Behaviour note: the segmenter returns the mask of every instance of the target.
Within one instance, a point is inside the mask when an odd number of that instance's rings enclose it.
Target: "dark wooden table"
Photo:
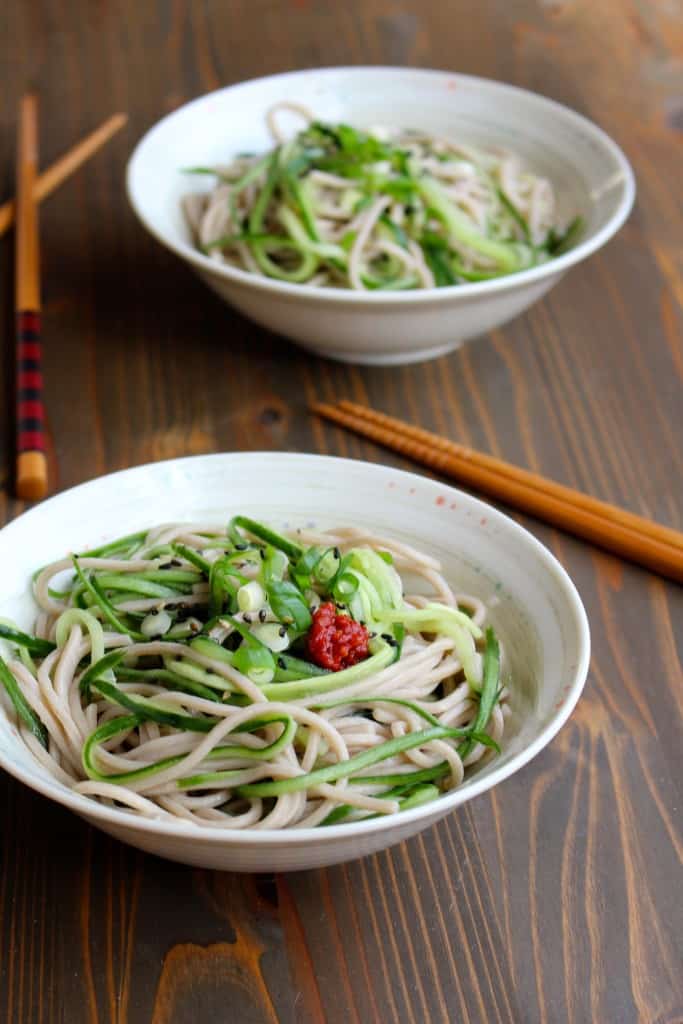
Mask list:
[[[59,490],[110,470],[176,455],[246,448],[311,450],[404,464],[378,449],[311,420],[305,402],[314,396],[356,398],[681,528],[682,338],[683,287],[681,9],[677,0],[536,0],[393,4],[385,0],[206,1],[13,0],[2,6],[0,80],[2,197],[12,193],[15,100],[30,83],[41,91],[44,165],[117,108],[130,112],[130,128],[42,207],[47,393],[54,486]],[[0,781],[0,1021],[4,1024],[155,1024],[295,1022],[572,1022],[672,1024],[683,1020],[681,774],[681,589],[531,521],[527,524],[562,560],[580,588],[592,624],[594,655],[585,695],[562,734],[527,769],[423,835],[386,853],[343,867],[289,876],[243,877],[184,868],[125,848],[4,776]],[[634,164],[640,192],[634,215],[616,240],[569,276],[527,315],[445,359],[400,370],[362,369],[319,361],[229,311],[140,229],[126,203],[122,175],[132,144],[159,116],[200,93],[240,79],[290,68],[345,63],[393,63],[445,67],[515,82],[567,103],[601,123],[622,145]],[[5,318],[0,394],[9,394],[11,356],[12,240],[4,239],[0,277]],[[0,438],[0,523],[23,511],[9,490],[13,434],[5,401]]]

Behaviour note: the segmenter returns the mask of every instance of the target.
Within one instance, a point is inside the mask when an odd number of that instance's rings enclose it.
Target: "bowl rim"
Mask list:
[[[22,514],[0,529],[0,543],[13,533],[17,524],[31,518],[46,507],[52,508],[99,483],[145,472],[154,467],[182,466],[200,461],[251,460],[280,456],[305,463],[313,474],[317,465],[333,462],[342,470],[359,464],[381,477],[399,478],[439,496],[447,492],[458,502],[468,504],[492,522],[502,524],[522,538],[537,559],[555,580],[575,629],[577,644],[576,664],[571,678],[566,681],[561,700],[545,726],[534,740],[503,764],[482,775],[426,804],[386,817],[319,828],[244,830],[222,831],[188,823],[145,818],[125,810],[106,807],[84,795],[61,789],[49,776],[31,776],[0,749],[0,767],[25,785],[80,815],[116,829],[138,831],[164,836],[191,838],[220,845],[294,846],[331,842],[410,824],[424,818],[445,815],[461,804],[489,790],[516,772],[535,757],[554,737],[572,713],[586,682],[590,658],[590,630],[586,612],[574,583],[556,557],[526,529],[510,517],[479,499],[438,480],[368,461],[305,453],[258,452],[225,452],[163,460],[105,474],[63,491]],[[0,715],[9,721],[6,712],[0,708]]]
[[[334,304],[367,304],[371,306],[438,303],[445,300],[490,294],[537,282],[568,269],[601,248],[622,226],[631,212],[636,196],[635,175],[625,154],[615,141],[593,121],[565,105],[534,91],[496,80],[444,70],[383,65],[342,65],[289,71],[243,80],[199,96],[177,108],[153,124],[137,143],[127,163],[125,175],[127,197],[137,217],[148,232],[167,248],[200,271],[232,283],[290,298],[296,297]],[[138,164],[142,161],[146,144],[172,119],[191,108],[234,90],[264,82],[313,76],[329,77],[339,74],[400,74],[430,78],[446,76],[454,81],[519,95],[546,108],[588,134],[596,144],[614,160],[618,168],[614,182],[620,183],[622,192],[618,206],[604,226],[564,254],[538,266],[486,281],[390,293],[379,291],[356,291],[280,281],[224,264],[219,265],[187,243],[179,241],[154,226],[136,192],[134,180]]]

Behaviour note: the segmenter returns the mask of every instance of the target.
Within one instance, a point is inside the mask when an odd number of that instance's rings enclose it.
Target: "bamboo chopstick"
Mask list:
[[[338,402],[338,407],[349,413],[447,453],[481,466],[510,479],[535,488],[541,491],[656,539],[683,549],[683,533],[667,527],[558,483],[533,472],[513,465],[485,453],[478,452],[426,430],[406,423],[399,419],[347,400]]]
[[[40,334],[40,282],[37,204],[35,192],[38,155],[37,98],[33,95],[26,95],[21,99],[17,143],[17,224],[15,254],[15,283],[17,399],[16,407],[17,429],[16,491],[20,498],[30,500],[42,499],[47,492],[47,467],[45,443]]]
[[[39,203],[97,152],[127,122],[127,114],[117,113],[108,118],[105,122],[65,153],[37,178],[35,185],[35,197]],[[16,204],[14,200],[9,200],[0,206],[0,237],[14,224],[16,212]]]
[[[491,456],[484,456],[434,435],[351,403],[330,404],[314,403],[311,408],[319,415],[428,466],[486,494],[632,561],[650,568],[664,576],[683,582],[683,536],[679,533],[581,494],[534,474],[513,467]]]

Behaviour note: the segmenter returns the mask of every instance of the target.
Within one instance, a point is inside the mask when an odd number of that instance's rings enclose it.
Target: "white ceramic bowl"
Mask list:
[[[634,174],[620,149],[600,128],[567,108],[531,92],[497,82],[439,71],[370,67],[298,71],[250,81],[211,93],[183,106],[157,123],[138,144],[127,167],[128,198],[144,226],[161,242],[188,263],[215,292],[252,319],[324,356],[346,361],[374,364],[398,364],[432,358],[516,316],[542,295],[572,266],[605,244],[627,218],[635,196]],[[181,174],[181,167],[220,164],[240,151],[264,151],[273,145],[265,124],[265,111],[283,98],[303,103],[321,119],[367,127],[379,124],[418,128],[479,144],[500,144],[516,151],[552,180],[558,190],[561,216],[584,215],[588,227],[579,245],[564,255],[539,267],[496,280],[423,291],[385,293],[319,288],[277,281],[213,262],[194,248],[181,208],[181,195],[210,187],[210,180]]]
[[[51,498],[0,530],[0,564],[4,568],[0,615],[15,619],[23,628],[31,628],[35,612],[27,583],[36,567],[65,554],[160,522],[194,520],[224,522],[238,510],[281,526],[363,524],[414,544],[439,557],[458,589],[479,595],[491,604],[491,619],[502,640],[513,679],[511,709],[501,755],[472,774],[459,788],[427,805],[387,818],[315,829],[228,832],[138,818],[131,813],[103,806],[56,783],[33,759],[0,706],[0,765],[21,781],[72,810],[110,834],[148,852],[193,865],[240,871],[287,871],[342,862],[377,851],[421,831],[460,804],[496,785],[534,757],[552,738],[571,713],[585,681],[589,659],[589,631],[585,612],[572,582],[554,557],[520,525],[471,496],[426,478],[362,462],[299,454],[253,453],[199,456],[138,467],[98,479]]]

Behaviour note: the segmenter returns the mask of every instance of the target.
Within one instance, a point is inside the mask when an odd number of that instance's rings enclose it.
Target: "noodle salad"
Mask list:
[[[568,224],[559,223],[552,183],[529,169],[517,154],[474,147],[423,132],[378,129],[369,134],[347,125],[321,123],[298,104],[282,103],[268,112],[268,123],[278,145],[264,155],[240,155],[227,166],[188,168],[187,173],[209,175],[217,180],[212,192],[187,195],[182,203],[197,247],[213,260],[285,282],[371,291],[391,291],[439,287],[493,279],[541,264],[573,247],[583,231],[583,219],[577,216]],[[292,139],[284,141],[275,116],[282,107],[294,110],[310,123]]]
[[[501,651],[481,600],[452,592],[436,560],[402,543],[356,528],[280,533],[245,516],[235,516],[225,529],[205,524],[167,524],[55,562],[35,573],[33,587],[39,611],[32,636],[3,619],[0,628],[6,659],[0,658],[0,692],[29,751],[56,780],[78,793],[142,816],[222,829],[276,829],[321,826],[395,813],[430,801],[461,783],[467,768],[498,751],[508,710],[508,692],[501,675]]]

